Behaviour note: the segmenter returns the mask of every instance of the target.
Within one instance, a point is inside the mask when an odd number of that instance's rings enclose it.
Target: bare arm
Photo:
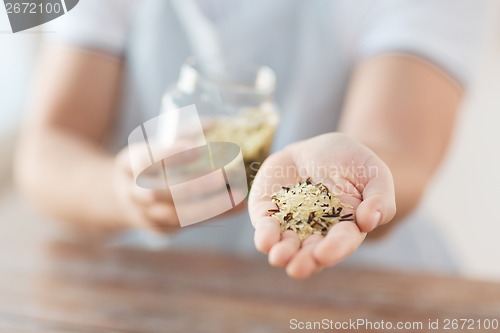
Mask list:
[[[119,222],[112,185],[113,156],[108,155],[103,147],[115,116],[116,98],[121,82],[122,64],[119,58],[83,50],[54,46],[49,46],[43,50],[32,96],[29,102],[29,110],[21,136],[16,163],[16,179],[22,190],[43,210],[61,220],[70,221],[87,226],[97,226],[101,228],[115,227]]]
[[[109,154],[104,147],[117,115],[117,96],[121,86],[122,62],[120,58],[83,50],[60,47],[50,47],[43,52],[28,116],[22,133],[17,157],[16,178],[23,192],[46,213],[81,229],[102,235],[102,231],[112,231],[132,227],[146,228],[161,232],[172,232],[180,229],[179,222],[170,192],[166,189],[148,190],[140,187],[135,184],[129,156],[129,147],[125,147],[115,156]],[[175,152],[179,146],[165,147],[165,156]]]
[[[418,58],[406,55],[388,54],[366,60],[358,66],[353,76],[348,93],[347,100],[341,121],[340,130],[371,148],[390,167],[395,183],[397,209],[396,220],[406,216],[416,207],[424,191],[447,149],[453,130],[462,92],[455,82],[436,67]],[[374,230],[374,236],[383,234],[386,228]]]
[[[249,200],[250,217],[255,228],[255,246],[261,251],[268,254],[270,264],[286,268],[287,273],[293,278],[305,278],[325,267],[333,266],[354,252],[368,235],[377,237],[384,234],[387,229],[375,227],[387,224],[395,217],[399,219],[411,212],[418,203],[437,166],[445,152],[450,139],[461,95],[460,89],[445,75],[435,67],[417,58],[405,55],[392,54],[379,56],[365,61],[359,65],[353,76],[340,128],[344,133],[328,133],[293,144],[269,157],[264,163],[255,178]],[[306,170],[310,176],[337,190],[336,195],[353,207],[355,222],[336,223],[325,236],[316,234],[301,242],[296,233],[288,230],[281,234],[281,227],[268,211],[277,207],[271,200],[274,185],[288,186],[294,183],[301,169]],[[347,176],[335,174],[319,176],[309,165],[331,165],[335,171],[352,165],[370,169],[374,168],[379,171],[365,175],[355,173]],[[277,166],[286,166],[286,175],[271,171]]]

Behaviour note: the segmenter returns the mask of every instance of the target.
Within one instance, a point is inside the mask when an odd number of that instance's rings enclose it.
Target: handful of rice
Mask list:
[[[272,201],[276,204],[277,209],[268,210],[272,215],[280,224],[282,233],[287,230],[291,230],[297,233],[301,242],[309,236],[313,234],[317,234],[326,235],[331,227],[340,222],[354,220],[352,213],[342,215],[343,208],[352,208],[354,207],[341,202],[340,198],[332,194],[329,190],[327,186],[321,183],[313,184],[309,177],[305,182],[299,183],[292,187],[282,187],[282,189],[272,195]]]

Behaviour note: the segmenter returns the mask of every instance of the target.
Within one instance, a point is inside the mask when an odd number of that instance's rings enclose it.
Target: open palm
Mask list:
[[[396,209],[393,179],[390,171],[386,164],[364,145],[340,133],[330,133],[290,145],[285,149],[270,156],[262,165],[253,183],[249,199],[249,210],[252,223],[255,229],[255,244],[258,250],[269,254],[270,265],[285,267],[288,274],[295,278],[306,278],[325,267],[333,266],[354,252],[364,240],[367,234],[379,225],[389,222],[394,217]],[[290,186],[309,177],[316,183],[320,182],[326,185],[333,194],[339,196],[343,203],[353,208],[344,208],[345,214],[354,213],[354,222],[341,222],[332,227],[326,236],[313,234],[301,242],[295,232],[289,230],[281,234],[280,226],[268,210],[276,209],[276,205],[271,200],[271,196],[283,186]]]

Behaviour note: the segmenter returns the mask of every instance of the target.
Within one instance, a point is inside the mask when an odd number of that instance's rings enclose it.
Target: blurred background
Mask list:
[[[450,151],[420,209],[436,222],[436,227],[449,236],[449,245],[460,274],[472,277],[500,279],[500,266],[498,256],[500,245],[498,239],[500,232],[500,218],[496,208],[498,207],[500,183],[500,98],[498,92],[500,85],[500,2],[497,2],[497,8],[488,19],[488,42],[482,56],[482,60],[476,71],[474,83],[464,103],[460,119]],[[11,180],[11,162],[24,105],[26,94],[29,90],[30,80],[42,33],[36,29],[14,35],[10,33],[10,28],[5,11],[0,10],[0,201],[5,199],[13,191]],[[5,206],[0,203],[0,223],[8,219]]]

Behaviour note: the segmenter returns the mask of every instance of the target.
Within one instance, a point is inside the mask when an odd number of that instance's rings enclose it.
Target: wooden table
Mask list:
[[[333,320],[337,322],[364,319],[374,322],[423,322],[423,329],[398,331],[426,332],[429,319],[440,320],[441,328],[445,319],[500,319],[500,284],[418,274],[366,270],[358,268],[341,267],[328,270],[310,280],[299,282],[287,278],[282,270],[268,267],[265,257],[244,258],[218,254],[178,252],[151,252],[133,249],[113,249],[58,240],[51,236],[50,225],[38,221],[14,195],[3,195],[0,206],[0,332],[13,333],[21,332],[66,333],[137,332],[141,333],[168,332],[205,333],[218,332],[290,332],[290,320],[309,321]],[[342,332],[366,331],[346,329]],[[472,331],[458,329],[449,332]],[[339,330],[315,330],[329,332]]]

